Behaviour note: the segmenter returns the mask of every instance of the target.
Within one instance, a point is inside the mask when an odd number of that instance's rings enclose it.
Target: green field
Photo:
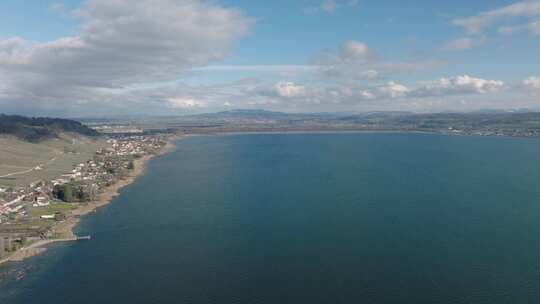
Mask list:
[[[0,235],[12,234],[16,234],[21,236],[23,235],[28,237],[32,236],[37,236],[41,233],[43,233],[50,229],[54,223],[53,221],[47,221],[40,219],[31,219],[33,220],[15,222],[13,223],[0,225]]]
[[[74,165],[91,159],[97,150],[108,145],[103,139],[94,140],[77,136],[64,135],[59,138],[47,140],[37,144],[26,142],[10,137],[0,137],[0,186],[24,186],[39,180],[48,180],[56,178],[72,170]],[[35,168],[40,165],[40,169]]]
[[[48,206],[42,207],[33,207],[29,208],[28,212],[30,216],[35,217],[39,217],[43,215],[53,215],[57,213],[57,212],[64,213],[64,214],[77,207],[77,205],[76,204],[66,203],[56,202],[58,203],[52,203]]]

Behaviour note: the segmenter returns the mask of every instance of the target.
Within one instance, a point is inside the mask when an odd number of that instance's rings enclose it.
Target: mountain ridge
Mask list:
[[[68,132],[91,137],[99,135],[99,133],[77,121],[68,119],[44,117],[28,117],[17,115],[0,114],[0,135],[11,135],[16,137],[16,138],[30,142],[39,142],[43,140],[58,137],[60,133]]]

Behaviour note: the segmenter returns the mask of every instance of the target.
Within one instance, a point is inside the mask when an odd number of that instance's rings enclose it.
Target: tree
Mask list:
[[[57,198],[65,202],[73,202],[74,200],[73,190],[71,185],[69,184],[65,184],[63,185],[59,185],[55,186],[54,193]]]

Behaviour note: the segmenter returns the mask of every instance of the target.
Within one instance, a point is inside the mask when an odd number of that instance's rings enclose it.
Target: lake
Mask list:
[[[379,133],[328,133],[324,134],[252,134],[190,137],[178,141],[175,151],[155,158],[148,163],[146,173],[125,189],[111,204],[84,218],[76,232],[91,235],[93,240],[53,246],[44,254],[21,263],[0,267],[0,303],[262,303],[431,303],[535,303],[540,297],[540,141],[532,139]]]

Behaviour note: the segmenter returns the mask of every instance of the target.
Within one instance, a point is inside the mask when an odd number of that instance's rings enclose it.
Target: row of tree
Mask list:
[[[54,187],[53,193],[55,197],[65,202],[88,202],[97,199],[99,192],[99,187],[95,184],[88,184],[70,183],[66,183],[68,184],[58,185]]]

